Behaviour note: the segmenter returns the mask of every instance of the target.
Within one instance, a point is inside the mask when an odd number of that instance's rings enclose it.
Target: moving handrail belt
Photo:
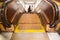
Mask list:
[[[53,6],[55,11],[54,20],[53,20],[51,24],[50,22],[50,26],[51,28],[55,27],[58,22],[58,19],[59,9],[56,3],[51,0],[48,0],[48,2],[50,2]]]
[[[7,4],[11,2],[11,0],[6,0],[3,4],[1,10],[1,15],[2,23],[5,28],[7,27],[11,27],[11,23],[9,23],[5,16],[5,9]]]

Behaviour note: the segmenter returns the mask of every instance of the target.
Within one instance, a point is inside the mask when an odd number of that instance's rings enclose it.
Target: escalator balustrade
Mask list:
[[[35,8],[35,10],[32,13],[30,12],[27,13],[22,5],[22,4],[20,4],[18,6],[17,1],[15,0],[12,1],[12,0],[7,0],[7,1],[5,1],[2,5],[2,7],[1,7],[1,13],[0,14],[1,14],[1,21],[3,26],[5,29],[6,27],[8,28],[11,27],[11,25],[14,25],[14,28],[19,28],[19,25],[21,25],[20,27],[22,26],[23,27],[26,26],[26,28],[30,29],[27,26],[29,26],[33,28],[32,26],[35,26],[35,25],[31,25],[31,23],[29,24],[29,23],[25,24],[23,23],[22,25],[21,23],[19,24],[19,19],[24,22],[26,21],[29,22],[29,21],[32,22],[32,21],[35,21],[34,18],[36,19],[35,17],[37,17],[38,20],[40,20],[42,23],[39,24],[39,25],[36,25],[41,27],[37,27],[38,28],[42,27],[43,25],[42,24],[44,24],[44,27],[46,27],[47,24],[49,24],[51,28],[54,28],[56,24],[58,22],[58,13],[59,13],[59,9],[58,9],[58,6],[56,5],[56,3],[54,3],[53,1],[49,1],[49,0],[43,0],[38,4],[37,8]],[[31,15],[31,19],[30,20],[28,20],[29,18],[25,19],[26,16],[26,14],[28,18]],[[41,11],[39,11],[40,9]],[[40,12],[38,13],[38,11]],[[22,26],[24,24],[24,26]],[[42,26],[40,26],[41,24]],[[28,13],[30,13],[28,14]],[[40,16],[38,17],[38,16]],[[18,27],[17,26],[18,25]],[[33,16],[32,16],[33,15]],[[34,16],[35,15],[35,16]],[[34,18],[33,18],[34,17]],[[22,19],[22,20],[21,19]],[[32,20],[33,19],[33,20]],[[37,20],[36,20],[37,21]],[[24,29],[24,28],[23,29]]]

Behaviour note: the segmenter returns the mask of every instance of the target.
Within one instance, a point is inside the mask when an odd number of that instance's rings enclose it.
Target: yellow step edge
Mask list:
[[[27,33],[32,32],[32,33],[35,32],[45,32],[45,30],[44,26],[41,25],[42,28],[40,29],[28,29],[24,30],[23,28],[23,30],[19,29],[18,25],[17,25],[15,30],[14,31],[15,33],[22,32],[29,32]]]
[[[29,32],[27,33],[31,32],[33,33],[34,32],[45,32],[45,30],[43,29],[39,29],[41,30],[15,30],[15,33],[20,32]]]
[[[17,26],[16,29],[14,31],[15,33],[20,32],[45,32],[45,30],[43,26],[42,29],[39,30],[35,29],[32,30],[32,29],[23,30],[19,30]]]
[[[45,30],[43,26],[42,25],[42,29],[37,30],[39,29],[33,29],[21,30],[18,29],[18,25],[17,25],[15,30],[14,31],[15,33],[22,32],[29,32],[27,33],[32,32],[32,33],[35,32],[45,32]]]

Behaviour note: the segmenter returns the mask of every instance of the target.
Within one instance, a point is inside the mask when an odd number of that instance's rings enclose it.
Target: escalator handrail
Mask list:
[[[56,3],[51,0],[48,0],[48,2],[50,2],[53,6],[55,11],[54,20],[53,20],[51,24],[50,22],[50,26],[51,28],[55,27],[56,24],[58,20],[59,9]]]
[[[4,27],[11,27],[11,22],[10,24],[5,16],[5,9],[7,5],[7,4],[11,2],[11,0],[8,0],[4,2],[1,9],[1,15],[2,23]]]

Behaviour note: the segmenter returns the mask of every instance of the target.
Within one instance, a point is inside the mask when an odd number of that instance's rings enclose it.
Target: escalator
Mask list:
[[[58,22],[58,14],[59,14],[59,9],[58,9],[58,6],[55,3],[49,0],[41,0],[41,2],[40,1],[37,1],[37,2],[39,2],[38,6],[36,8],[33,8],[33,6],[30,5],[30,4],[25,3],[27,0],[24,2],[24,0],[23,0],[23,3],[22,0],[21,1],[19,0],[17,1],[17,0],[13,0],[11,1],[11,0],[7,0],[7,1],[5,1],[2,5],[2,7],[1,7],[1,13],[0,14],[1,14],[1,18],[0,19],[1,19],[2,24],[1,24],[2,26],[0,26],[0,27],[4,27],[5,31],[2,30],[2,32],[1,32],[1,36],[3,36],[3,38],[6,38],[6,40],[55,40],[56,37],[56,40],[60,40],[59,37],[58,33],[54,30],[54,28],[56,28],[56,26]],[[47,31],[46,33],[46,25],[49,24],[50,32]],[[25,5],[28,5],[28,12],[26,12],[25,8],[26,6]],[[8,31],[6,29],[14,28],[14,30],[13,31],[10,31],[9,30]],[[30,2],[28,1],[28,3],[30,3],[32,1],[30,0]],[[32,9],[35,9],[32,11]],[[14,25],[11,27],[11,25]],[[9,33],[12,33],[12,34],[9,34]],[[51,38],[51,37],[54,37],[54,38]],[[36,1],[32,2],[33,3]],[[7,37],[6,35],[8,35]],[[4,39],[1,39],[4,40]],[[52,35],[54,35],[52,36]],[[21,2],[21,3],[20,3]],[[22,4],[21,4],[22,3]],[[25,3],[25,4],[24,3]],[[23,5],[24,5],[24,6]],[[32,8],[31,8],[32,7]],[[11,29],[12,30],[12,29]],[[53,30],[52,29],[53,29]],[[51,30],[52,30],[52,31]],[[4,36],[3,35],[4,35]]]

